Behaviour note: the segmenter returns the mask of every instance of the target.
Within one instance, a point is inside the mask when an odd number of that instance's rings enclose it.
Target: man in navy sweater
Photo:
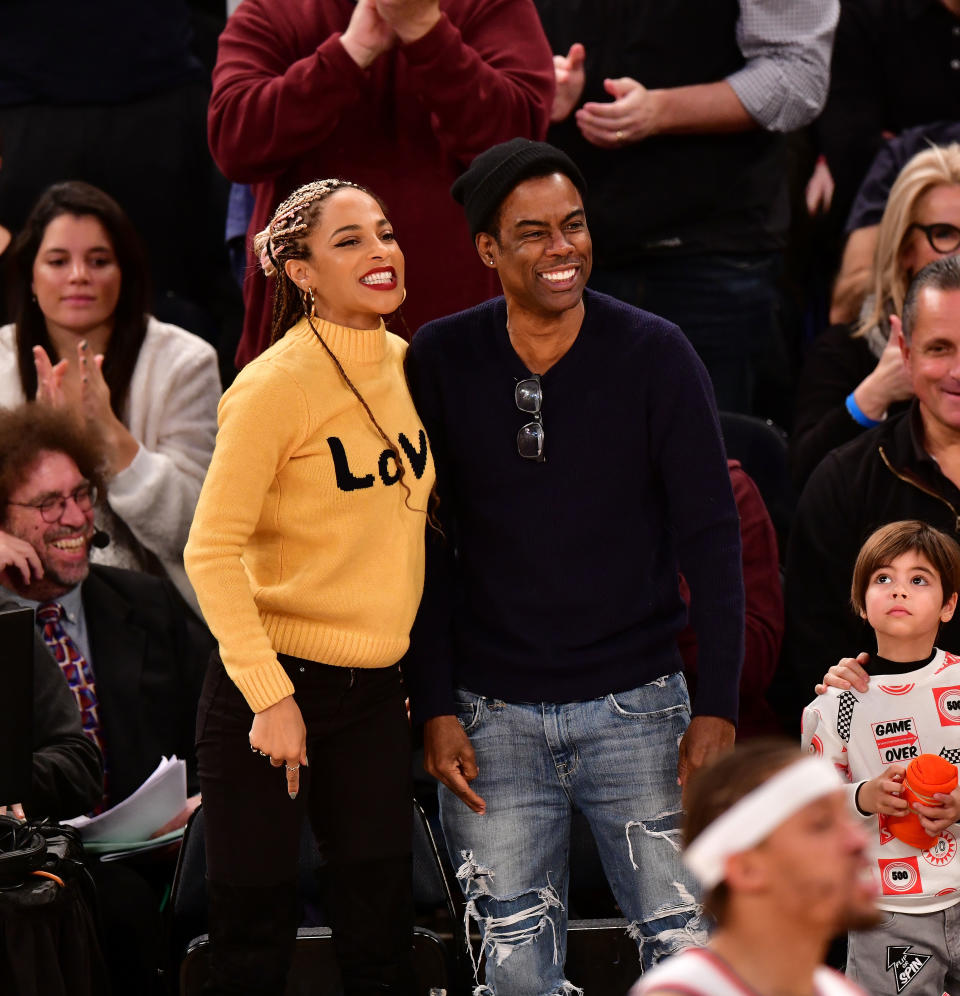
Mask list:
[[[426,769],[441,780],[441,821],[469,907],[484,936],[486,995],[575,992],[564,972],[570,814],[574,806],[587,814],[608,878],[646,965],[705,936],[690,877],[678,860],[682,785],[698,766],[733,743],[744,626],[738,522],[708,376],[679,329],[662,319],[585,288],[591,265],[591,243],[581,198],[583,178],[567,155],[548,145],[517,139],[483,152],[452,189],[465,209],[482,263],[497,270],[505,296],[422,327],[408,351],[408,377],[436,459],[443,536],[431,540],[425,592],[404,666],[415,720],[424,723]],[[675,638],[687,619],[678,588],[678,569],[691,587],[694,625],[703,654],[693,721]]]

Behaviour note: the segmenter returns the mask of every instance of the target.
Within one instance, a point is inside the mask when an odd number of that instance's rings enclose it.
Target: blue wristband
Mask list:
[[[881,424],[881,420],[875,420],[866,415],[859,407],[855,400],[853,391],[847,397],[845,401],[846,408],[852,418],[860,425],[866,428],[871,428]]]

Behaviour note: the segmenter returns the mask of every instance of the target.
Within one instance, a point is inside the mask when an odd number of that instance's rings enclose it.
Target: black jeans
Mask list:
[[[296,800],[288,798],[284,771],[250,750],[248,736],[253,713],[215,655],[206,677],[198,712],[197,753],[206,824],[206,844],[211,915],[211,993],[282,993],[292,954],[297,923],[295,893],[299,837],[304,809],[329,858],[334,940],[346,994],[412,993],[412,798],[409,728],[398,667],[367,669],[340,668],[281,655],[280,660],[295,686],[295,698],[306,723],[309,766],[300,768],[300,790]]]

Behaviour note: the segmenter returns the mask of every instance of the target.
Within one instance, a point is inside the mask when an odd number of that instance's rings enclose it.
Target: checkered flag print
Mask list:
[[[839,702],[837,722],[837,732],[839,736],[845,743],[850,741],[851,725],[854,706],[857,700],[853,692],[848,690],[842,693],[839,697]]]
[[[939,755],[955,765],[960,765],[960,748],[951,748],[943,747],[940,752]]]

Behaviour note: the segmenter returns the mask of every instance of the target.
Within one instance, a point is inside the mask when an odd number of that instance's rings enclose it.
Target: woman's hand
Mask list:
[[[306,730],[301,713],[292,694],[254,715],[249,737],[251,748],[267,756],[274,767],[286,766],[287,790],[291,799],[295,799],[299,790],[299,766],[307,765],[306,742]]]
[[[112,476],[128,467],[138,452],[139,444],[113,412],[110,403],[110,390],[102,374],[104,354],[91,355],[87,342],[83,339],[77,346],[77,355],[74,369],[68,359],[62,359],[54,366],[42,347],[35,347],[33,351],[38,380],[37,400],[57,408],[70,409],[85,422],[93,424],[104,441],[108,463],[108,473]]]
[[[83,340],[78,347],[78,364],[80,373],[83,414],[87,421],[97,426],[106,443],[109,474],[114,475],[130,466],[139,449],[139,443],[113,412],[110,402],[110,390],[102,374],[104,354],[90,355],[87,343]]]
[[[891,319],[891,334],[874,370],[854,389],[854,400],[862,412],[869,418],[879,422],[884,416],[892,403],[913,398],[913,389],[904,364],[899,345],[899,322],[894,315]]]
[[[68,391],[69,360],[62,359],[54,366],[45,350],[38,345],[32,349],[38,384],[36,401],[55,408],[64,408],[77,407],[79,403],[79,395],[75,384],[73,389]]]
[[[865,693],[868,689],[869,675],[864,668],[869,661],[870,655],[864,651],[855,658],[843,658],[837,664],[832,666],[824,676],[822,683],[815,685],[815,694],[820,695],[826,692],[827,687],[833,687],[843,690],[848,690],[852,688]]]

